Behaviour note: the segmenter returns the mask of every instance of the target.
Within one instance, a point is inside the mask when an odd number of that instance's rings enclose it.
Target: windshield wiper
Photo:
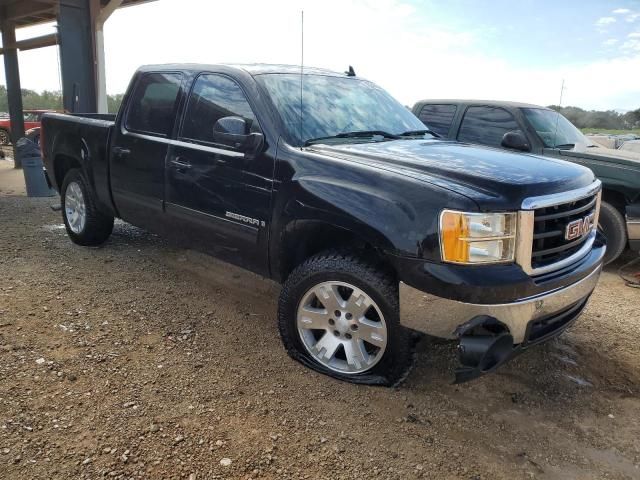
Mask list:
[[[361,131],[345,132],[330,136],[309,139],[305,141],[304,146],[308,146],[321,141],[331,139],[354,138],[370,138],[378,136],[388,139],[396,139],[400,138],[399,136],[391,133],[379,130],[370,130],[368,131]]]
[[[438,137],[440,136],[436,133],[428,129],[423,129],[421,130],[411,130],[402,133],[398,135],[402,137],[417,136],[428,134],[435,136],[433,137]]]
[[[568,143],[566,144],[562,144],[556,145],[553,147],[559,149],[564,150],[570,150],[574,148],[576,144],[572,143]]]

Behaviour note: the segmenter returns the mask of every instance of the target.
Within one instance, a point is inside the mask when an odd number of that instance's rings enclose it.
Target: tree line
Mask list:
[[[555,105],[549,106],[563,115],[579,128],[614,129],[625,129],[640,128],[640,108],[623,113],[612,110],[602,111],[588,111],[581,108],[572,106],[562,107]],[[62,93],[59,91],[51,91],[47,90],[40,92],[22,88],[23,104],[24,109],[44,109],[63,110]],[[112,113],[117,113],[124,94],[117,94],[108,96],[108,110]],[[6,87],[0,84],[0,112],[7,112],[8,108]]]
[[[578,107],[571,106],[563,107],[555,105],[548,106],[559,112],[575,125],[579,128],[610,129],[620,130],[640,128],[640,108],[622,113],[613,110],[601,111],[592,110],[588,111]]]
[[[45,90],[41,92],[37,92],[29,89],[22,89],[23,109],[30,109],[63,110],[62,92]],[[123,94],[107,95],[108,109],[112,114],[117,112],[122,101]],[[0,112],[8,112],[8,100],[6,86],[0,84]]]

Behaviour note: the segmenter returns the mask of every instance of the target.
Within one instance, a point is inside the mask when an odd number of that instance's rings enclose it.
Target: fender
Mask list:
[[[385,254],[439,261],[438,219],[441,205],[446,204],[459,209],[477,209],[476,205],[466,197],[446,189],[393,172],[386,171],[362,164],[305,152],[296,151],[294,155],[285,151],[282,156],[291,157],[277,162],[276,178],[281,177],[275,197],[270,239],[271,272],[277,277],[289,259],[283,257],[282,247],[314,239],[302,234],[323,226],[327,229],[333,229],[332,235],[343,235],[360,240]]]

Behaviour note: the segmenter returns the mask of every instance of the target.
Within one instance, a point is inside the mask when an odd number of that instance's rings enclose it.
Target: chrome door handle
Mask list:
[[[113,150],[112,150],[115,155],[119,157],[125,157],[129,155],[131,153],[129,149],[127,149],[119,147],[114,147]]]
[[[180,159],[180,157],[176,157],[175,159],[171,160],[171,164],[175,167],[180,171],[184,171],[189,169],[192,168],[192,164],[188,162]]]

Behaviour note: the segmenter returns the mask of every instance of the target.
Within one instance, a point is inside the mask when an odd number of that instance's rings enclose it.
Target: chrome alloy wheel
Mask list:
[[[297,328],[301,339],[306,349],[313,358],[326,367],[334,371],[346,374],[356,374],[369,370],[380,361],[384,354],[387,343],[387,327],[380,309],[371,297],[353,285],[343,282],[331,281],[318,284],[312,288],[303,296],[297,311]]]
[[[65,197],[65,215],[68,224],[73,233],[80,234],[84,229],[86,222],[86,207],[84,197],[80,185],[76,182],[70,182],[66,188]]]

